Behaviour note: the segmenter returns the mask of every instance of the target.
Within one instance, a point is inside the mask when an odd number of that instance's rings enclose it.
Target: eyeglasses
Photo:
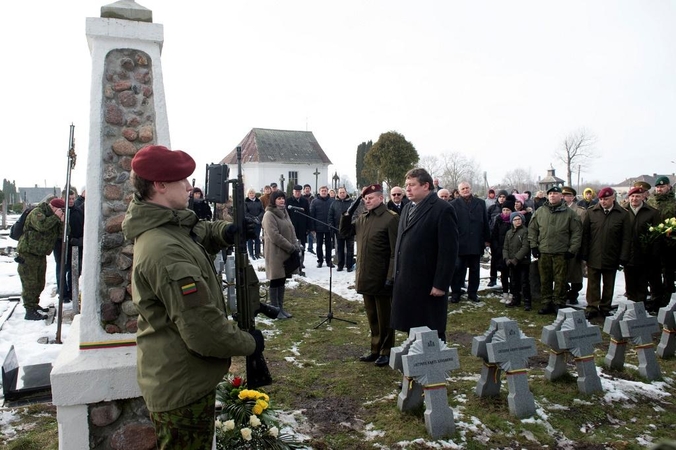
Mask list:
[[[402,193],[391,193],[391,196],[402,196]]]

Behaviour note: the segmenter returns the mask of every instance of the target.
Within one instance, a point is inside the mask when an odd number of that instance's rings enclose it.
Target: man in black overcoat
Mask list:
[[[458,256],[451,286],[452,290],[451,303],[456,303],[460,300],[461,291],[467,270],[469,268],[469,276],[467,290],[469,300],[478,302],[478,290],[480,278],[480,259],[486,247],[490,245],[490,237],[489,220],[484,200],[477,198],[473,196],[470,184],[466,182],[461,182],[458,187],[461,196],[450,203],[456,212],[458,222],[459,246]]]
[[[427,326],[431,329],[437,330],[439,337],[445,341],[448,301],[448,291],[458,252],[458,241],[457,220],[455,212],[449,203],[439,198],[434,191],[432,178],[425,169],[415,168],[406,173],[406,194],[410,201],[402,211],[398,231],[395,256],[395,268],[392,311],[392,327],[397,330],[408,332],[413,327]]]

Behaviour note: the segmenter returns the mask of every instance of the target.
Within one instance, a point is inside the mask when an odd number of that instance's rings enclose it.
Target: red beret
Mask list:
[[[190,176],[195,170],[196,164],[192,157],[186,153],[179,150],[173,151],[163,146],[152,145],[143,148],[137,152],[132,161],[132,169],[138,176],[149,181],[168,182],[183,180]]]
[[[382,192],[382,186],[379,184],[372,184],[368,186],[367,186],[362,189],[361,196],[362,198],[366,196],[367,195],[377,192]]]
[[[598,198],[603,198],[612,196],[614,193],[613,189],[609,187],[605,187],[598,192]]]
[[[633,187],[628,193],[629,197],[630,196],[634,194],[642,194],[646,192],[642,187]]]
[[[65,202],[63,199],[59,198],[55,198],[50,201],[50,205],[56,208],[65,208]]]

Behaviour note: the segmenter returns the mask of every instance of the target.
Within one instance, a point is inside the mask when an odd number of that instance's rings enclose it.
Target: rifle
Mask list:
[[[233,218],[237,228],[234,247],[236,276],[235,280],[237,304],[237,313],[234,315],[241,330],[251,331],[255,329],[255,315],[260,312],[271,318],[276,318],[279,312],[278,308],[260,302],[259,281],[254,269],[248,259],[246,244],[246,233],[247,227],[244,200],[244,192],[241,161],[241,147],[237,146],[237,154],[238,174],[236,179],[230,181],[233,185]],[[246,371],[247,385],[251,389],[271,384],[272,380],[264,355],[246,356]]]
[[[61,259],[61,263],[59,276],[59,295],[58,310],[57,329],[55,339],[56,343],[61,344],[61,332],[64,290],[66,282],[66,265],[67,253],[69,250],[69,226],[70,214],[69,201],[71,181],[71,171],[75,168],[76,160],[74,137],[74,124],[70,124],[70,130],[69,141],[67,157],[68,157],[66,184],[66,194],[65,201],[66,205],[63,226]]]

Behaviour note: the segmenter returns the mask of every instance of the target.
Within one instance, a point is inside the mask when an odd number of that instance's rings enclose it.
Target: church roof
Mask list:
[[[656,181],[658,177],[662,176],[666,176],[670,179],[672,186],[676,181],[676,177],[674,174],[668,175],[661,175],[654,173],[651,175],[641,175],[636,177],[628,178],[616,185],[618,187],[631,187],[636,182],[642,181],[646,182],[652,186],[654,186]]]
[[[312,132],[306,131],[280,130],[253,128],[242,140],[238,145],[242,147],[242,164],[253,162],[266,163],[312,164],[332,164],[314,136]],[[236,147],[220,162],[223,164],[236,164]]]

